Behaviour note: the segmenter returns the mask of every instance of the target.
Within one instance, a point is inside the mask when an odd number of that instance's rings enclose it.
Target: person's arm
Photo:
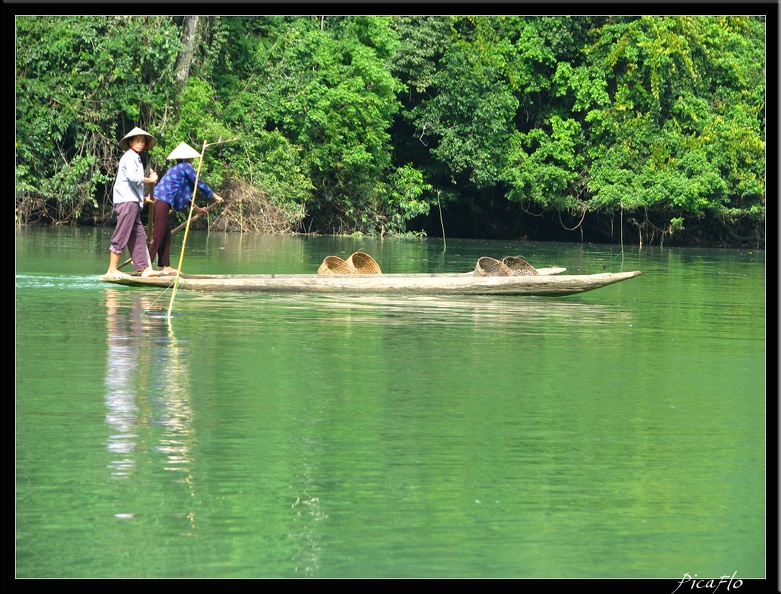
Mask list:
[[[223,198],[215,193],[202,179],[198,178],[198,190],[204,194],[207,199],[213,199],[219,203],[223,202]],[[194,186],[197,175],[194,168],[190,165],[186,170],[186,174],[191,184]]]

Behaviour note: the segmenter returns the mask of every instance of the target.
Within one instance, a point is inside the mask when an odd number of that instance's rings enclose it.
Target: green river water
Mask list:
[[[471,270],[480,256],[524,255],[535,266],[564,266],[571,274],[641,270],[640,277],[583,294],[565,297],[472,297],[356,296],[177,293],[170,319],[165,316],[171,293],[103,284],[112,229],[30,228],[16,231],[15,335],[15,575],[19,578],[681,578],[685,576],[767,577],[767,452],[777,447],[774,430],[768,443],[766,375],[766,272],[764,251],[462,240],[349,238],[190,233],[182,270],[192,273],[314,273],[325,256],[371,253],[385,272],[457,272]],[[173,263],[179,262],[181,236],[174,237]],[[674,580],[659,589],[672,592]]]

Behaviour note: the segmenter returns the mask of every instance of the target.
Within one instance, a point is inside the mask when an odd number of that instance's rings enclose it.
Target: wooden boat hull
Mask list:
[[[562,296],[586,292],[638,276],[640,271],[618,273],[604,273],[585,275],[563,275],[553,272],[536,276],[500,276],[480,277],[469,274],[378,274],[374,275],[338,274],[321,275],[315,274],[200,275],[179,275],[178,289],[218,292],[341,293],[383,294],[474,295],[519,295]],[[106,282],[128,286],[166,288],[173,286],[176,276],[147,277],[131,276],[124,278],[101,279]]]

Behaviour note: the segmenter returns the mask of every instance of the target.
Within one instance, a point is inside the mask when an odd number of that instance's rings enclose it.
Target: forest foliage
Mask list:
[[[616,225],[642,242],[670,242],[707,227],[707,239],[764,241],[766,198],[766,20],[764,16],[342,16],[16,16],[16,223],[111,224],[111,188],[121,152],[116,142],[137,125],[159,138],[147,164],[163,175],[167,154],[183,140],[203,153],[201,177],[228,200],[210,226],[226,230],[351,234],[428,234],[448,231],[442,215],[473,221],[462,228],[474,233],[491,217],[498,234],[530,232],[536,221],[555,220],[567,230],[609,226],[616,241]]]

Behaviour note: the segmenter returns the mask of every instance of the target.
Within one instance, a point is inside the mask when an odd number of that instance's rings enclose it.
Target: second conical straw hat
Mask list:
[[[201,156],[197,151],[184,142],[181,142],[169,155],[166,159],[172,160],[198,158]]]

